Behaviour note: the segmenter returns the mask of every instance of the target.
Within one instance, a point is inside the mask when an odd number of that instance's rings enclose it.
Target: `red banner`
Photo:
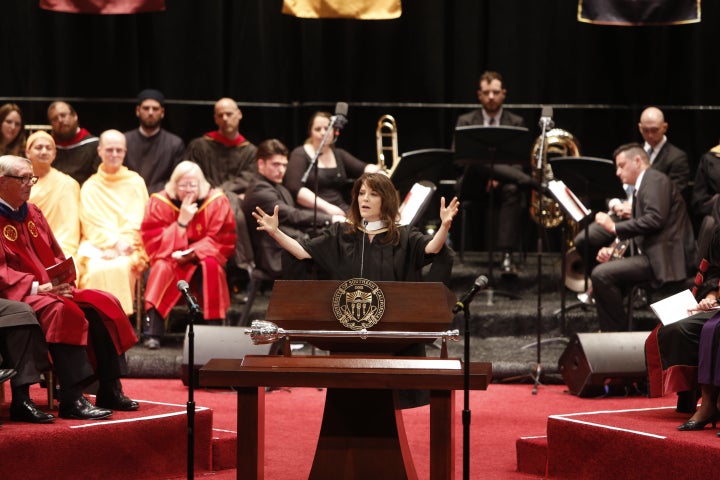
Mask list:
[[[701,0],[579,0],[578,9],[578,21],[588,23],[607,25],[621,25],[625,26],[646,25],[671,25],[701,22]]]
[[[283,0],[282,13],[302,18],[343,18],[367,20],[380,20],[400,18],[401,14],[401,0]]]
[[[87,14],[129,14],[165,11],[165,0],[39,0],[39,7],[43,9],[57,12]]]

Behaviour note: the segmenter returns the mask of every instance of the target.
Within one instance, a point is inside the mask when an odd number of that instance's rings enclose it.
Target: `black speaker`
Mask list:
[[[273,344],[253,345],[249,335],[244,334],[245,328],[202,325],[195,325],[193,329],[194,333],[194,381],[196,388],[198,384],[198,370],[212,358],[219,358],[242,359],[246,355],[267,355]],[[186,328],[183,350],[183,355],[181,367],[181,378],[184,385],[188,386],[188,350],[189,346],[188,333]]]
[[[645,389],[647,384],[647,373],[644,350],[645,341],[650,332],[633,332],[583,333],[573,335],[568,345],[559,360],[559,370],[571,393],[583,397],[627,392],[628,388]]]

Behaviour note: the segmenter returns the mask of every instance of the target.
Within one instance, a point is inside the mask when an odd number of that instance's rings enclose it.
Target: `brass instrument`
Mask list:
[[[544,184],[554,179],[552,169],[547,160],[547,156],[563,157],[580,156],[580,151],[578,143],[573,135],[566,131],[558,128],[553,128],[546,133],[545,148],[545,154],[542,159],[542,167],[533,169],[533,179],[540,184]],[[530,213],[535,222],[547,228],[557,227],[564,219],[560,205],[555,200],[543,194],[542,208],[540,207],[539,194],[534,189],[531,194]],[[537,138],[532,150],[531,161],[535,161],[542,142],[542,137]]]
[[[376,139],[378,163],[377,164],[380,168],[386,171],[387,175],[391,178],[400,160],[398,149],[397,129],[395,119],[390,115],[383,115],[378,121],[376,132]],[[386,159],[386,152],[389,152],[392,160],[391,166],[388,169]]]
[[[553,128],[546,133],[545,155],[542,160],[542,167],[533,169],[533,179],[538,183],[542,184],[554,179],[552,169],[547,160],[548,156],[557,157],[580,156],[579,144],[573,135],[566,131],[558,128]],[[585,278],[582,257],[573,244],[573,240],[578,232],[578,225],[572,219],[568,219],[567,250],[565,256],[565,285],[568,289],[579,293],[585,291]],[[563,213],[559,204],[553,199],[543,194],[541,211],[539,204],[539,193],[533,190],[531,194],[530,213],[535,222],[547,228],[553,228],[559,226],[564,219]],[[535,161],[543,139],[539,136],[532,149],[531,161]]]

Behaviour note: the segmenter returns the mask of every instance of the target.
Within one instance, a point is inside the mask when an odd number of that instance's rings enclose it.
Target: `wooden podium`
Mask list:
[[[433,342],[425,339],[378,339],[316,338],[308,336],[306,341],[331,352],[331,356],[247,356],[243,359],[213,359],[200,369],[199,380],[202,386],[236,388],[238,393],[237,479],[264,479],[264,447],[265,387],[323,387],[328,389],[319,439],[309,479],[366,479],[370,478],[417,479],[405,434],[401,411],[396,407],[397,389],[430,390],[430,479],[450,479],[454,478],[454,392],[464,388],[464,371],[461,359],[405,357],[391,355],[412,343]],[[455,297],[441,283],[376,282],[385,295],[386,305],[384,316],[371,330],[388,331],[443,331],[450,325]],[[266,319],[287,330],[347,330],[333,317],[332,296],[342,281],[275,281]],[[491,364],[474,363],[469,366],[469,389],[486,389],[491,379]]]

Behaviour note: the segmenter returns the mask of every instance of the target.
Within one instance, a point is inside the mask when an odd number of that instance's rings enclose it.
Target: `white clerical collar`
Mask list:
[[[360,229],[361,230],[369,234],[383,233],[383,232],[387,231],[387,224],[381,220],[377,220],[379,221],[364,222]]]

